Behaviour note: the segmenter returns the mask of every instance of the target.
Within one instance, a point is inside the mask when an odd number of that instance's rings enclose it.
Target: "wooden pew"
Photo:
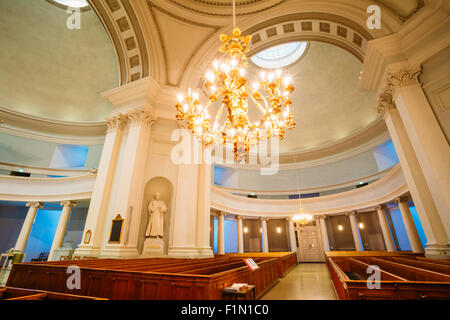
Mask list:
[[[105,300],[107,299],[100,298],[80,296],[68,294],[57,293],[45,291],[25,289],[21,288],[7,287],[0,289],[0,300]]]
[[[336,251],[332,256],[328,254],[326,262],[330,272],[331,277],[337,293],[340,299],[349,300],[372,299],[450,299],[450,278],[446,264],[439,264],[428,261],[433,259],[424,260],[416,255],[405,255],[402,253],[395,254],[391,253],[386,255],[378,254],[370,257],[369,252],[362,254],[355,253],[349,254],[346,252],[340,254]],[[368,276],[367,272],[368,266],[379,266],[381,279],[377,282],[371,281],[367,282]],[[373,288],[374,284],[379,287]]]
[[[260,297],[278,281],[278,259],[258,258],[259,269],[252,271],[245,265],[241,257],[233,257],[225,256],[221,257],[202,259],[176,259],[172,258],[128,259],[121,260],[109,259],[69,261],[61,261],[46,263],[30,263],[14,264],[7,285],[54,292],[73,294],[84,296],[96,296],[111,299],[221,299],[223,289],[233,283],[244,282],[255,285],[256,296]],[[66,268],[71,265],[78,265],[81,270],[81,289],[69,290],[66,285],[67,277]]]

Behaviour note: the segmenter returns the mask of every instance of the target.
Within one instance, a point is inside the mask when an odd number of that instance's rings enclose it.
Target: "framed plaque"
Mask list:
[[[85,234],[83,242],[86,244],[89,244],[91,239],[91,230],[87,230]]]
[[[112,220],[111,232],[110,233],[109,243],[120,243],[121,238],[122,230],[124,219],[118,214],[114,220]]]

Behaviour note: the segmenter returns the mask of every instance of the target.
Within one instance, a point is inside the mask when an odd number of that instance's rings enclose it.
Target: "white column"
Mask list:
[[[194,155],[199,161],[202,149],[201,144],[197,139],[193,139],[191,134],[181,136],[182,140],[181,142],[183,153],[188,157],[177,166],[177,176],[174,206],[171,222],[172,226],[171,236],[169,240],[169,246],[168,255],[174,257],[192,257],[190,258],[212,257],[213,253],[209,246],[210,212],[208,199],[210,198],[210,178],[209,165],[193,161],[191,155]],[[190,152],[184,152],[184,150],[190,150]],[[198,193],[203,192],[203,196]]]
[[[124,220],[120,243],[116,244],[106,244],[102,250],[102,254],[119,257],[133,257],[138,255],[137,245],[139,237],[141,217],[140,213],[141,211],[144,194],[144,174],[150,140],[151,131],[151,127],[155,119],[149,111],[144,107],[127,111],[126,115],[128,122],[128,133],[120,167],[116,172],[116,180],[114,183],[117,187],[117,193],[115,199],[110,199],[113,203],[113,218],[119,213]],[[110,230],[112,223],[111,215],[109,220],[104,223],[107,225],[107,230]]]
[[[122,140],[123,132],[127,123],[127,115],[118,115],[107,119],[108,130],[106,135],[98,170],[84,229],[82,241],[76,250],[75,255],[92,255],[99,254],[104,237],[104,230],[107,210],[110,200],[110,194],[115,173],[120,146]],[[88,230],[92,233],[88,244],[84,242],[85,236]]]
[[[330,251],[330,247],[329,242],[327,230],[325,219],[327,217],[323,216],[318,216],[319,220],[321,232],[323,247],[324,251]]]
[[[67,226],[69,220],[72,207],[76,206],[76,202],[70,201],[65,201],[60,203],[63,207],[59,221],[48,257],[48,261],[53,261],[55,260],[53,256],[56,249],[62,247]]]
[[[42,208],[43,206],[41,203],[37,202],[28,202],[25,206],[29,207],[25,220],[23,224],[18,238],[16,242],[15,249],[17,251],[24,252],[30,233],[35,219],[38,208]]]
[[[210,220],[211,210],[210,206],[211,200],[211,164],[207,161],[203,161],[199,165],[198,172],[199,170],[198,177],[197,221],[196,236],[197,236],[196,243],[197,250],[201,252],[201,256],[214,255],[210,246],[210,235],[209,231],[210,227]],[[202,152],[210,154],[212,149],[203,147]]]
[[[238,253],[244,253],[243,230],[243,217],[238,215],[237,217],[238,235]]]
[[[295,236],[294,223],[291,218],[287,218],[288,225],[288,229],[290,242],[290,248],[291,252],[297,252],[297,248]]]
[[[379,96],[377,107],[378,112],[384,114],[384,118],[397,153],[402,170],[410,192],[427,239],[427,243],[425,251],[428,256],[439,256],[443,253],[450,252],[449,238],[436,206],[430,190],[425,179],[424,173],[420,165],[399,113],[393,102],[391,93],[388,89]]]
[[[385,208],[380,205],[375,208],[377,212],[382,232],[387,251],[395,251],[395,247],[391,234],[385,214]]]
[[[413,220],[411,213],[409,209],[408,202],[406,199],[398,198],[395,200],[399,207],[402,217],[403,221],[408,237],[412,251],[416,253],[423,253],[424,251],[421,241]]]
[[[263,241],[263,252],[269,252],[268,234],[267,229],[267,218],[261,218],[262,237]]]
[[[355,245],[356,251],[363,251],[363,246],[358,227],[358,225],[356,217],[356,211],[353,211],[348,214],[350,221],[353,237]]]
[[[421,70],[411,70],[389,73],[388,81],[396,88],[394,95],[394,100],[403,122],[431,193],[448,237],[450,234],[450,167],[449,163],[450,155],[450,147],[428,101],[419,81]]]
[[[224,221],[225,213],[223,212],[219,212],[218,217],[218,246],[217,254],[222,255],[225,253],[224,234]]]

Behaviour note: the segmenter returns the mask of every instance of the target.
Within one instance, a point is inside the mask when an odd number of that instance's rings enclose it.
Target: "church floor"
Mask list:
[[[327,267],[325,263],[300,263],[290,272],[284,278],[280,279],[279,283],[270,290],[267,294],[262,297],[262,300],[336,300],[337,298],[331,278]]]

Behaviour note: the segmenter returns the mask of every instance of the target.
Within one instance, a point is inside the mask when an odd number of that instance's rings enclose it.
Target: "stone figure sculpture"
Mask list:
[[[150,202],[148,207],[149,219],[148,224],[145,235],[148,238],[163,238],[164,234],[164,214],[166,213],[167,209],[166,203],[160,199],[161,194],[157,191],[154,195],[154,199]]]

